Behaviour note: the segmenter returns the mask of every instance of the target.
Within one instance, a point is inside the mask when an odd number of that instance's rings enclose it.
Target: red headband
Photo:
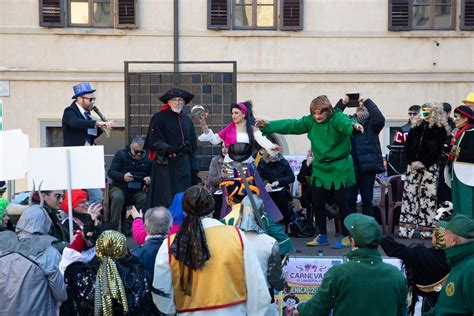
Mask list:
[[[455,112],[457,112],[471,120],[474,120],[474,117],[468,113],[458,108],[457,108]]]
[[[243,103],[238,103],[240,109],[244,114],[245,118],[247,115],[248,111],[246,105]]]

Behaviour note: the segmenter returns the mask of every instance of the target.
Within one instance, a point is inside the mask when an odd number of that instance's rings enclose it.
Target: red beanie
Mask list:
[[[71,191],[72,201],[72,206],[73,210],[77,207],[80,202],[88,199],[88,195],[85,191],[77,189],[78,190],[73,190]],[[67,191],[64,197],[63,201],[61,204],[61,209],[65,211],[67,213],[69,212],[68,207],[68,196]]]

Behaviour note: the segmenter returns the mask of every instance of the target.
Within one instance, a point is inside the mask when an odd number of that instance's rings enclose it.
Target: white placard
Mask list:
[[[20,179],[24,178],[27,168],[27,155],[29,147],[28,135],[23,134],[21,130],[17,129],[16,130],[0,131],[0,179],[5,181],[10,180]]]
[[[306,159],[306,155],[285,155],[284,158],[289,162],[290,166],[294,173],[295,177],[295,180],[293,186],[293,192],[291,192],[293,196],[298,196],[298,181],[296,177],[299,173],[302,165],[302,162]]]
[[[37,188],[42,181],[41,190],[59,190],[68,189],[67,174],[67,159],[66,150],[69,150],[70,155],[71,175],[71,189],[84,189],[105,188],[104,151],[103,146],[81,146],[77,147],[63,147],[41,148],[33,148],[28,151],[28,186],[29,190],[33,190],[33,179]]]
[[[383,257],[382,259],[384,263],[390,264],[391,265],[397,268],[400,272],[404,273],[403,269],[402,268],[402,260],[398,258],[392,257]]]
[[[464,184],[468,186],[474,186],[474,164],[470,163],[462,162],[455,161],[453,164],[454,172],[457,178]]]

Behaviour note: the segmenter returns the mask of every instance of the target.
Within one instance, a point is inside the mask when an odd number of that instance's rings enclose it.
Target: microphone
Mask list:
[[[108,120],[105,117],[100,111],[97,107],[97,106],[94,105],[92,108],[93,111],[99,116],[102,121],[106,122]]]

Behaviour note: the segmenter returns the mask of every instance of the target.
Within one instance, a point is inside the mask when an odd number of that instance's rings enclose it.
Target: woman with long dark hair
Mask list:
[[[256,142],[268,152],[273,157],[281,151],[281,147],[273,143],[263,135],[259,129],[255,127],[255,119],[253,115],[251,100],[243,102],[231,104],[231,108],[232,122],[216,134],[207,126],[206,119],[208,113],[204,112],[200,119],[200,123],[204,133],[197,138],[202,142],[209,142],[214,145],[224,143],[226,147],[231,147],[230,151],[232,152],[232,146],[241,143],[249,144],[248,149],[251,150],[251,148]],[[264,185],[257,172],[250,152],[248,158],[242,162],[247,177],[253,176],[255,183],[259,188],[262,193],[261,197],[264,201],[266,211],[272,216],[275,221],[281,220],[283,216],[264,188]],[[239,178],[235,163],[227,154],[224,159],[223,172],[228,178]],[[223,218],[230,210],[227,204],[225,202],[220,214]]]

